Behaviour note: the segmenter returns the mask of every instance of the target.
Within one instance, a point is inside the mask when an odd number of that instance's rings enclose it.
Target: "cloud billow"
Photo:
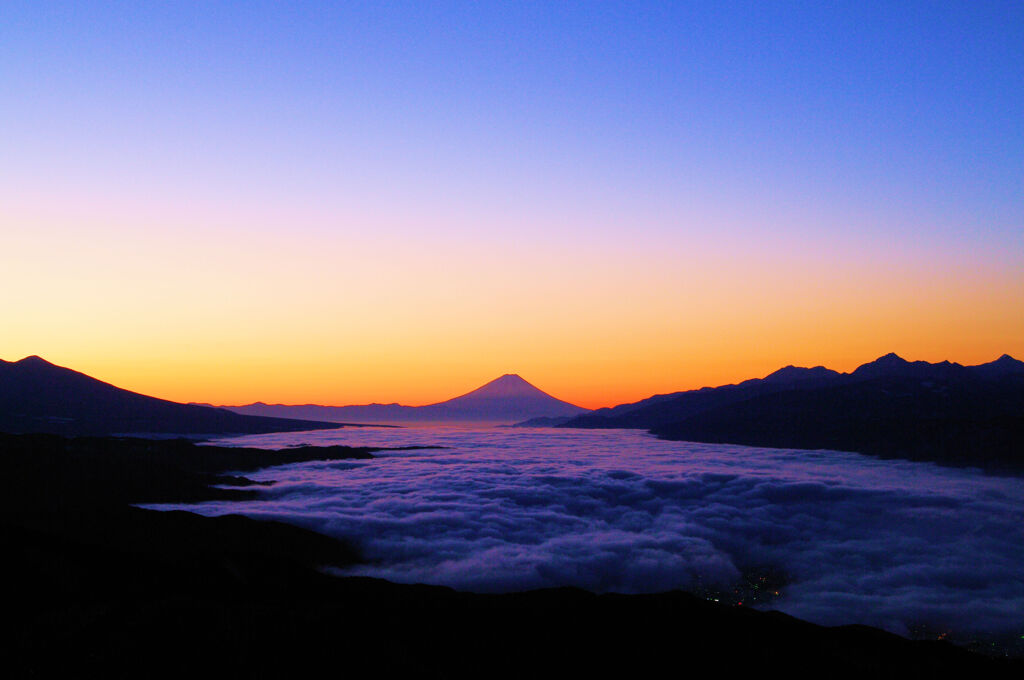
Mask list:
[[[920,630],[948,632],[961,637],[1012,635],[1024,627],[1024,487],[1019,480],[924,464],[879,460],[848,453],[788,451],[659,441],[634,432],[515,435],[481,431],[452,440],[450,449],[391,453],[371,461],[303,464],[264,471],[258,477],[278,481],[257,502],[205,504],[202,513],[241,512],[292,522],[358,543],[369,562],[351,572],[401,581],[440,584],[473,591],[494,592],[561,586],[629,593],[684,589],[708,594],[751,593],[762,583],[757,604],[825,624],[865,623],[908,635]],[[394,432],[391,445],[417,443],[426,435]]]

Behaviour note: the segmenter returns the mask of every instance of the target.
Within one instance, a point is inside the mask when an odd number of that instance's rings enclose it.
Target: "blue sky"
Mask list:
[[[469,274],[486,279],[473,310],[506,304],[519,310],[521,327],[586,342],[602,332],[598,316],[629,316],[645,290],[662,290],[661,305],[706,321],[668,330],[635,317],[639,338],[696,332],[713,344],[708,308],[765,309],[759,291],[778,301],[800,290],[862,289],[832,305],[863,326],[884,322],[856,315],[883,302],[891,288],[908,315],[969,289],[962,310],[940,323],[945,328],[977,326],[972,353],[1019,347],[1022,321],[1007,322],[1024,289],[1024,5],[1018,2],[408,3],[5,2],[0,9],[0,202],[7,208],[4,227],[29,252],[64,244],[69,258],[88,249],[101,271],[115,271],[125,259],[153,262],[152,296],[180,291],[179,310],[204,304],[201,291],[218,286],[209,264],[174,269],[159,260],[170,242],[206,255],[233,281],[282,267],[275,254],[289,249],[289,276],[248,301],[322,295],[374,278],[371,262],[386,280],[404,282],[407,298],[365,289],[366,305],[396,305],[395,318],[424,325],[413,310],[433,310],[451,326],[454,293]],[[551,330],[551,319],[515,296],[524,276],[540,291],[563,290],[562,305],[591,296],[586,330]],[[57,259],[22,259],[7,268],[49,272],[49,283],[6,312],[46,306],[69,318],[85,301],[63,302],[57,291],[76,287]],[[11,353],[48,344],[53,325],[27,323]],[[350,276],[309,278],[325,267],[324,254],[349,255]],[[499,333],[500,319],[458,329],[478,343]],[[932,344],[924,355],[956,359],[960,346]],[[501,373],[516,367],[515,348],[494,360]],[[874,343],[836,361],[869,360]],[[892,335],[915,352],[912,326]],[[234,319],[238,328],[251,332],[261,321],[254,316]],[[772,311],[779,319],[807,315],[793,307]],[[235,246],[249,240],[266,246],[241,255]],[[109,307],[111,318],[129,319],[126,308]],[[732,329],[756,337],[764,326]],[[614,353],[639,352],[623,340]],[[711,295],[701,310],[686,301]],[[317,334],[296,319],[296,333]],[[108,297],[114,280],[94,292]]]
[[[215,174],[218,160],[198,157],[219,146],[225,163],[246,162],[256,182],[279,183],[272,161],[293,162],[314,179],[347,174],[341,156],[383,175],[395,155],[404,161],[393,194],[444,169],[444,190],[524,191],[530,198],[590,199],[589,192],[633,195],[634,185],[657,196],[693,184],[714,193],[768,201],[781,192],[791,200],[835,200],[873,211],[879,201],[945,224],[953,236],[980,214],[998,239],[1021,226],[1024,149],[1024,10],[1019,3],[386,3],[76,3],[7,3],[2,13],[3,78],[9,98],[4,116],[11,159],[26,158],[37,146],[63,161],[112,155],[113,173],[132,160],[129,144]]]

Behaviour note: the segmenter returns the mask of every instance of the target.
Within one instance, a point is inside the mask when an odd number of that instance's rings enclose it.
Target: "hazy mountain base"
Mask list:
[[[370,450],[336,447],[278,452],[193,446],[187,443],[1,435],[0,454],[10,485],[0,501],[10,574],[7,615],[15,630],[2,640],[5,668],[20,676],[76,675],[265,677],[318,672],[412,672],[430,677],[475,677],[510,674],[640,673],[705,666],[760,672],[772,666],[809,677],[874,674],[883,677],[1019,677],[1024,665],[1018,661],[984,657],[942,642],[914,642],[866,627],[823,628],[780,614],[720,605],[680,592],[641,596],[595,595],[570,589],[483,596],[434,587],[397,585],[377,580],[328,577],[317,568],[350,564],[359,557],[346,544],[295,527],[233,516],[209,518],[183,512],[156,512],[130,507],[128,503],[252,497],[249,479],[221,476],[222,470],[245,470],[281,462],[370,456]]]
[[[573,417],[537,417],[510,425],[507,427],[522,427],[526,428],[533,427],[555,427],[564,425],[571,421]]]

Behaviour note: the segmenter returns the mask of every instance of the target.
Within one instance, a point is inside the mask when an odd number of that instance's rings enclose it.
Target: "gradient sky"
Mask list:
[[[1024,359],[1024,2],[427,3],[6,2],[0,6],[0,357],[11,360],[35,353],[127,388],[175,400],[212,402],[429,403],[467,391],[505,372],[515,372],[558,397],[592,407],[758,376],[789,363],[847,370],[892,350],[911,359],[981,363],[1008,352]]]

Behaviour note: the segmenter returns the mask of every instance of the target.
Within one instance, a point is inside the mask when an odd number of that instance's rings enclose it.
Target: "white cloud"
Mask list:
[[[1020,634],[1024,621],[1024,489],[1022,481],[924,464],[877,460],[847,453],[786,451],[659,441],[634,432],[434,433],[416,430],[319,435],[349,437],[341,443],[447,443],[452,449],[391,453],[371,461],[295,465],[261,472],[257,478],[280,480],[256,502],[205,504],[205,513],[239,512],[290,521],[358,544],[369,563],[349,572],[489,592],[572,585],[596,591],[653,592],[679,588],[707,592],[726,589],[768,573],[781,594],[764,605],[822,624],[864,623],[907,634],[921,626],[961,637]]]

